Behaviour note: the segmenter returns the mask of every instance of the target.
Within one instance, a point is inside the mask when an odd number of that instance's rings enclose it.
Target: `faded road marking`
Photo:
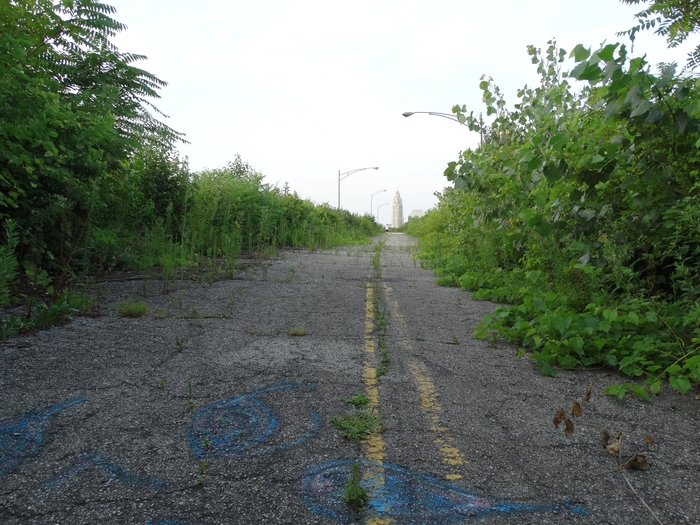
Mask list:
[[[461,479],[462,475],[458,471],[458,467],[469,463],[465,458],[463,453],[454,445],[454,438],[450,435],[448,423],[441,415],[443,411],[438,401],[439,395],[424,366],[413,363],[409,366],[419,388],[419,406],[425,411],[430,423],[430,430],[437,434],[434,441],[441,455],[442,462],[450,467],[450,471],[445,477],[449,480]],[[388,300],[392,310],[392,317],[396,319],[396,322],[403,330],[404,326],[403,317],[399,311],[399,306],[397,300]],[[406,339],[401,339],[402,345],[408,349],[413,350],[411,342]],[[388,297],[393,290],[388,286],[384,286]]]
[[[389,511],[388,498],[386,487],[383,462],[385,458],[385,442],[380,434],[373,434],[361,442],[366,458],[371,464],[366,470],[363,477],[370,495],[370,505],[371,513],[366,520],[367,525],[388,525],[394,522],[391,518],[379,517]],[[364,348],[365,352],[364,367],[362,376],[367,397],[369,398],[368,407],[376,410],[379,406],[379,381],[376,368],[372,362],[376,359],[375,355],[374,328],[373,324],[374,312],[374,291],[371,282],[366,287]]]
[[[419,402],[421,408],[427,412],[428,418],[431,424],[430,429],[438,435],[434,441],[438,447],[443,462],[451,467],[451,472],[446,475],[446,479],[450,480],[454,480],[462,478],[455,468],[468,463],[463,454],[458,448],[453,445],[455,439],[450,435],[448,424],[441,415],[442,408],[438,401],[439,396],[432,381],[426,372],[424,367],[414,363],[410,365],[411,371],[418,385],[420,393]]]

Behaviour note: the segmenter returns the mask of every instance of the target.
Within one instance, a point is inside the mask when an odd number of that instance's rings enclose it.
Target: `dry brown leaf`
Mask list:
[[[626,461],[623,466],[626,469],[642,470],[648,467],[649,465],[644,454],[637,453]]]
[[[564,431],[566,435],[571,435],[574,431],[574,427],[573,423],[568,417],[565,421],[565,429]]]
[[[572,406],[571,411],[570,411],[573,416],[578,417],[582,415],[582,410],[581,405],[577,402],[575,401]]]
[[[648,445],[653,445],[655,441],[655,439],[649,434],[645,434],[645,440]]]
[[[611,444],[606,446],[606,448],[610,454],[615,454],[619,453],[620,449],[621,443],[622,432],[618,431],[616,433],[614,442]]]
[[[605,373],[600,376],[604,378],[610,376],[610,374],[609,373]]]
[[[565,413],[563,409],[564,408],[560,408],[553,419],[553,424],[557,429],[559,425],[566,417]]]
[[[698,400],[700,400],[700,395],[696,395],[695,399]]]
[[[602,433],[602,437],[604,444],[604,445],[602,446],[607,447],[608,443],[610,439],[610,435],[608,434],[607,430],[603,430]]]
[[[591,396],[592,392],[592,388],[590,385],[587,389],[583,399],[584,402],[586,402],[590,401]]]

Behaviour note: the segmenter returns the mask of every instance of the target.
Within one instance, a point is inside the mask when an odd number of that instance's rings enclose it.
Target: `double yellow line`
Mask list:
[[[382,518],[381,514],[388,511],[388,507],[383,464],[385,457],[385,442],[380,434],[372,434],[362,441],[365,458],[372,463],[366,471],[364,477],[372,502],[372,508],[370,512],[378,514],[370,514],[365,522],[369,525],[388,525],[394,522],[389,518]],[[374,330],[374,291],[371,281],[366,287],[364,348],[363,379],[366,394],[369,399],[368,408],[378,411],[379,405],[379,380],[377,376],[377,370],[373,363],[376,359],[376,347],[373,336]]]
[[[430,424],[430,429],[434,434],[434,440],[443,462],[449,469],[445,478],[451,481],[463,478],[460,472],[464,465],[469,463],[462,452],[456,447],[443,411],[436,388],[423,363],[412,362],[409,367],[419,390],[418,405],[425,414]],[[385,453],[385,442],[380,434],[372,434],[362,441],[364,456],[371,464],[365,471],[364,480],[372,502],[370,513],[366,520],[366,525],[388,525],[394,523],[393,518],[381,517],[389,511],[389,500],[386,488],[384,467]],[[374,289],[371,281],[366,285],[365,312],[364,357],[362,377],[370,409],[379,410],[379,380],[375,363],[377,359],[374,337]],[[393,318],[399,325],[403,325],[403,319],[399,311],[398,303],[394,300],[389,300]],[[400,342],[408,351],[413,349],[411,342],[405,339]],[[384,287],[388,298],[392,291],[391,287]]]

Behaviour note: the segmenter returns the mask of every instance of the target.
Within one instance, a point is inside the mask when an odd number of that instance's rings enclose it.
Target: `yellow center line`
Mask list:
[[[383,462],[385,457],[385,442],[380,434],[372,434],[362,441],[365,458],[372,463],[363,476],[374,507],[380,514],[388,510]],[[374,306],[373,301],[374,291],[371,283],[367,283],[366,292],[366,311],[364,343],[365,356],[362,377],[367,397],[369,398],[368,407],[375,410],[379,408],[379,381],[376,368],[373,363],[376,349],[373,336],[374,330],[373,324],[374,312]],[[392,519],[370,514],[366,520],[366,525],[389,525],[393,523]]]
[[[449,481],[463,478],[458,468],[469,463],[462,452],[454,445],[454,439],[450,433],[448,423],[444,416],[442,407],[438,401],[439,395],[423,364],[410,363],[409,367],[418,386],[419,392],[419,406],[425,412],[430,425],[430,430],[435,433],[434,442],[442,458],[442,462],[449,467],[449,473],[445,476]],[[403,325],[403,316],[398,312],[399,306],[397,301],[391,299],[389,303],[392,309],[392,317],[399,325]],[[413,349],[411,342],[405,339],[401,343],[409,350]],[[391,287],[386,286],[387,297],[392,291]]]
[[[461,479],[462,475],[458,473],[458,467],[468,463],[465,459],[464,455],[458,448],[453,445],[454,439],[449,432],[448,424],[441,415],[443,410],[438,401],[439,396],[432,381],[426,372],[424,366],[412,363],[409,367],[419,388],[419,405],[426,412],[431,425],[429,429],[437,434],[434,441],[441,455],[443,463],[451,467],[450,472],[445,476],[449,480]]]

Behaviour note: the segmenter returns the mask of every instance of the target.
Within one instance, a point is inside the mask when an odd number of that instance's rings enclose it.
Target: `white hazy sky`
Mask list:
[[[350,2],[314,0],[104,0],[118,9],[114,17],[129,27],[114,40],[121,51],[146,55],[149,59],[139,65],[169,83],[156,105],[170,117],[166,123],[185,134],[191,143],[179,147],[194,171],[225,166],[237,154],[266,176],[267,183],[286,183],[303,198],[337,205],[338,173],[376,165],[380,169],[356,172],[342,181],[342,207],[356,213],[369,213],[372,192],[387,190],[374,196],[373,209],[391,200],[397,188],[403,197],[405,217],[413,209],[429,210],[437,201],[433,194],[449,184],[442,174],[448,162],[455,160],[459,152],[477,144],[479,136],[456,123],[428,115],[401,116],[404,111],[449,112],[454,104],[464,104],[476,112],[484,110],[478,85],[482,73],[493,77],[512,106],[518,87],[539,82],[525,49],[529,43],[544,49],[552,36],[569,52],[578,42],[588,46],[620,40],[614,34],[630,27],[640,6],[628,6],[614,0],[356,0]],[[639,38],[634,48],[637,56],[646,53],[651,63],[675,60],[683,63],[689,47],[668,51],[662,38],[649,34]],[[381,207],[380,222],[391,222],[391,205]]]

